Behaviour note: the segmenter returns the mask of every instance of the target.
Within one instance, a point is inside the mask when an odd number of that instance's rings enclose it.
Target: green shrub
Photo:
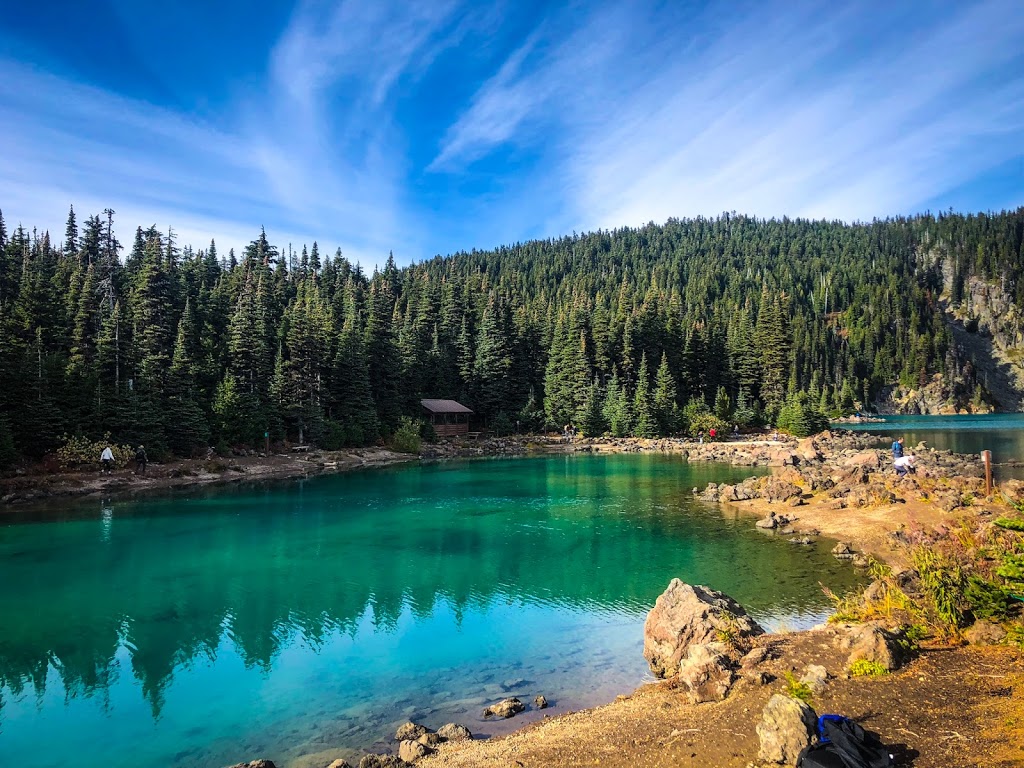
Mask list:
[[[715,429],[719,437],[724,437],[728,434],[729,426],[726,422],[709,412],[695,414],[689,423],[688,432],[691,436],[696,436],[702,429],[706,436],[709,435],[711,428]]]
[[[61,469],[72,469],[84,467],[98,467],[100,463],[100,456],[104,449],[109,445],[114,456],[114,465],[119,468],[127,466],[134,458],[135,449],[131,446],[125,445],[117,445],[111,442],[107,434],[104,440],[93,441],[86,437],[80,436],[64,437],[64,443],[56,450],[56,456]]]
[[[1018,648],[1024,651],[1024,626],[1018,624],[1009,628],[1007,632],[1006,642],[1010,645]]]
[[[419,421],[406,416],[402,416],[398,429],[397,429],[392,438],[391,446],[393,450],[402,453],[418,454],[421,447],[420,425]]]
[[[966,587],[965,596],[972,614],[977,619],[1001,619],[1006,618],[1012,608],[1012,601],[1004,588],[997,584],[977,576],[970,576]]]
[[[812,706],[812,698],[813,694],[809,684],[798,680],[791,672],[785,672],[786,684],[785,694],[790,697],[804,702]]]
[[[514,432],[515,426],[508,414],[501,410],[491,422],[491,429],[496,436],[506,436],[510,435]]]
[[[878,662],[865,659],[860,659],[851,664],[848,672],[853,676],[879,676],[888,674],[888,671]]]
[[[1024,519],[1014,519],[1002,517],[1004,518],[999,518],[994,521],[994,525],[1001,528],[1009,530],[1024,532]]]
[[[920,547],[913,552],[912,557],[913,564],[920,577],[925,596],[938,621],[940,628],[947,632],[954,632],[966,624],[966,613],[967,603],[966,592],[968,580],[961,566],[955,559],[928,548]]]

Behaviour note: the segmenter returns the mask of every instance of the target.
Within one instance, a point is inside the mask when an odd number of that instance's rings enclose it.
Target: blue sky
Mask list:
[[[929,210],[996,210],[1024,205],[1024,9],[1018,0],[983,2],[845,3],[519,2],[302,1],[255,4],[238,0],[159,2],[128,0],[0,2],[0,206],[8,223],[48,228],[60,238],[70,203],[82,217],[112,206],[121,242],[130,242],[136,224],[175,228],[180,242],[203,247],[215,236],[221,250],[249,242],[263,225],[277,245],[312,243],[372,266],[393,250],[400,264],[450,252],[582,231],[724,212],[853,220]]]

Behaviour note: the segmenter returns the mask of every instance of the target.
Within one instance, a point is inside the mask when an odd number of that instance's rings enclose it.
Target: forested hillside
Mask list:
[[[73,435],[144,444],[152,451],[190,455],[214,446],[262,443],[262,435],[335,447],[373,443],[393,432],[403,415],[417,415],[420,397],[452,397],[470,405],[492,430],[537,429],[573,421],[587,433],[662,435],[711,424],[713,417],[744,423],[779,422],[799,432],[820,423],[822,416],[862,408],[886,384],[916,385],[941,372],[963,404],[986,396],[970,364],[957,351],[937,300],[944,284],[939,259],[953,264],[952,299],[971,276],[999,282],[1018,308],[1024,306],[1024,209],[997,215],[931,215],[854,225],[789,219],[767,221],[733,215],[588,234],[440,257],[399,269],[390,257],[384,270],[369,277],[339,253],[324,257],[315,243],[296,252],[270,243],[262,231],[241,254],[183,247],[154,227],[136,230],[131,245],[124,248],[115,235],[112,210],[78,223],[72,210],[62,240],[18,226],[9,233],[0,215],[0,463],[42,456]]]

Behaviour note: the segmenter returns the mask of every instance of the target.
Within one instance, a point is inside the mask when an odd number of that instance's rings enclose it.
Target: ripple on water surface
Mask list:
[[[798,547],[760,534],[726,508],[694,501],[691,487],[741,479],[750,469],[685,464],[676,457],[629,455],[500,460],[392,468],[274,485],[208,490],[194,495],[97,505],[42,523],[12,523],[0,527],[0,585],[0,613],[8,623],[0,637],[0,755],[16,765],[210,766],[266,755],[285,765],[308,753],[353,757],[411,717],[435,727],[454,719],[483,734],[518,726],[539,714],[529,712],[508,724],[482,721],[482,707],[507,695],[548,696],[554,712],[595,705],[634,688],[648,675],[641,653],[643,617],[673,576],[728,592],[768,626],[796,628],[820,621],[829,608],[818,583],[840,590],[854,585],[854,575],[822,546]]]

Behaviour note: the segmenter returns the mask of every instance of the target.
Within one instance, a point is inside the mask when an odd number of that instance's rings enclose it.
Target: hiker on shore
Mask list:
[[[894,461],[903,457],[904,455],[903,447],[904,441],[904,437],[901,436],[893,442],[891,448]]]
[[[899,478],[904,478],[908,473],[912,474],[916,474],[916,455],[912,452],[907,456],[902,456],[894,460],[895,471]]]
[[[148,458],[143,445],[139,445],[135,453],[136,469],[136,474],[140,474],[144,475]]]
[[[563,434],[565,442],[567,443],[571,442],[571,433],[572,425],[568,423],[563,427]]]
[[[114,462],[114,456],[111,448],[108,444],[103,450],[101,454],[101,474],[111,474]]]
[[[704,430],[702,429],[698,431],[698,443],[702,445],[704,441]]]
[[[739,436],[739,429],[738,424],[734,424],[733,431],[733,437],[736,438]]]

